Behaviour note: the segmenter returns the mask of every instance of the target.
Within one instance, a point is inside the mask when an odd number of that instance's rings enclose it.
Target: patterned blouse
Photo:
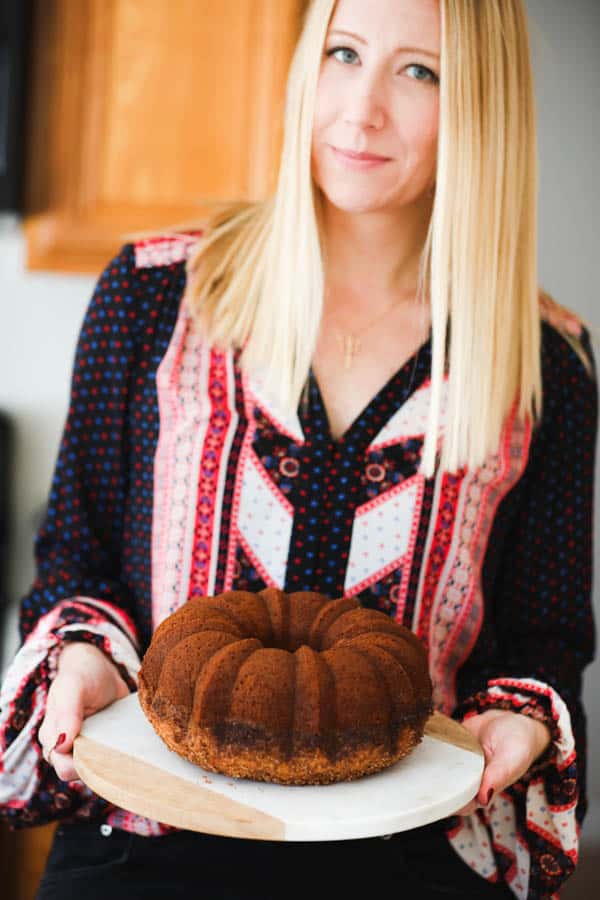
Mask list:
[[[458,854],[486,880],[504,880],[522,900],[553,897],[576,865],[579,831],[585,812],[585,721],[581,703],[582,671],[593,657],[592,582],[594,467],[598,406],[597,386],[570,345],[547,322],[542,322],[543,422],[535,431],[508,415],[498,449],[479,469],[425,479],[418,471],[430,393],[431,336],[387,382],[338,440],[332,438],[319,386],[311,370],[308,405],[290,416],[274,406],[255,377],[240,371],[238,349],[220,350],[207,345],[182,298],[187,258],[201,231],[125,244],[98,279],[80,333],[73,370],[70,404],[43,523],[36,538],[37,578],[20,605],[21,647],[8,669],[0,694],[0,819],[17,828],[57,820],[102,822],[147,836],[176,830],[111,805],[82,784],[61,782],[43,758],[37,736],[58,654],[65,641],[89,641],[107,653],[133,691],[142,657],[158,624],[193,595],[212,596],[230,589],[259,590],[267,586],[357,597],[363,606],[381,610],[417,633],[427,646],[437,709],[460,720],[492,707],[517,711],[546,722],[554,740],[523,778],[497,796],[489,808],[445,820],[447,837]],[[589,332],[582,341],[594,366]]]

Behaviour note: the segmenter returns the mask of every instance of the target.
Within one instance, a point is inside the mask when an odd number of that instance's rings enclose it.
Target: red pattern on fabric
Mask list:
[[[138,240],[135,244],[135,262],[137,268],[145,268],[172,264],[186,260],[190,252],[198,243],[200,238],[204,232],[203,230],[193,230],[176,234],[156,236]]]
[[[454,529],[457,505],[460,492],[460,485],[465,475],[458,477],[451,474],[445,473],[442,479],[440,500],[436,513],[436,521],[434,531],[434,538],[427,559],[427,566],[419,616],[415,631],[428,648],[429,647],[431,618],[437,585],[449,553]]]
[[[224,354],[211,349],[209,360],[208,392],[210,403],[210,414],[204,441],[198,478],[197,504],[194,534],[194,558],[190,576],[189,595],[198,594],[204,595],[207,591],[215,524],[217,487],[216,482],[222,467],[222,459],[225,452],[224,444],[231,417],[230,409],[231,401],[228,395],[228,381],[226,360]]]

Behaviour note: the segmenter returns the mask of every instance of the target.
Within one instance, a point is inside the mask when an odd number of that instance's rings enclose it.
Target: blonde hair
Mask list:
[[[440,0],[442,33],[439,131],[435,196],[426,240],[421,255],[417,299],[430,297],[432,324],[431,400],[420,471],[431,478],[437,466],[448,472],[479,466],[498,448],[505,418],[518,402],[517,415],[538,425],[542,415],[541,334],[537,264],[537,142],[534,94],[526,15],[521,0]],[[218,210],[203,225],[206,233],[187,262],[186,300],[214,346],[241,346],[240,365],[248,371],[259,371],[275,402],[294,412],[306,386],[322,314],[324,267],[321,198],[311,175],[311,140],[315,100],[323,46],[336,0],[311,0],[288,75],[283,146],[275,195],[260,203],[234,203]],[[445,372],[448,376],[444,439],[438,452]]]

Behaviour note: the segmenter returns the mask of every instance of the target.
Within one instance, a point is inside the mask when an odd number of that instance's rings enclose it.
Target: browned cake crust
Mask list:
[[[331,599],[314,592],[285,593],[272,587],[256,593],[233,591],[213,597],[194,597],[159,626],[144,658],[139,677],[139,700],[146,716],[169,748],[207,770],[238,777],[289,784],[320,784],[353,779],[387,768],[411,751],[422,739],[424,725],[432,710],[432,691],[425,649],[417,637],[383,613],[362,608],[356,598]]]

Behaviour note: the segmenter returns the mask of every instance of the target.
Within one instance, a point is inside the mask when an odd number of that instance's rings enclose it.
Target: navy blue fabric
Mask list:
[[[471,871],[453,852],[439,827],[433,826],[383,840],[379,838],[326,842],[265,842],[200,834],[184,831],[154,839],[116,830],[104,837],[98,825],[59,825],[36,900],[106,900],[165,900],[203,898],[210,900],[329,900],[333,897],[355,900],[387,895],[423,900],[515,900],[507,886],[488,883]]]

